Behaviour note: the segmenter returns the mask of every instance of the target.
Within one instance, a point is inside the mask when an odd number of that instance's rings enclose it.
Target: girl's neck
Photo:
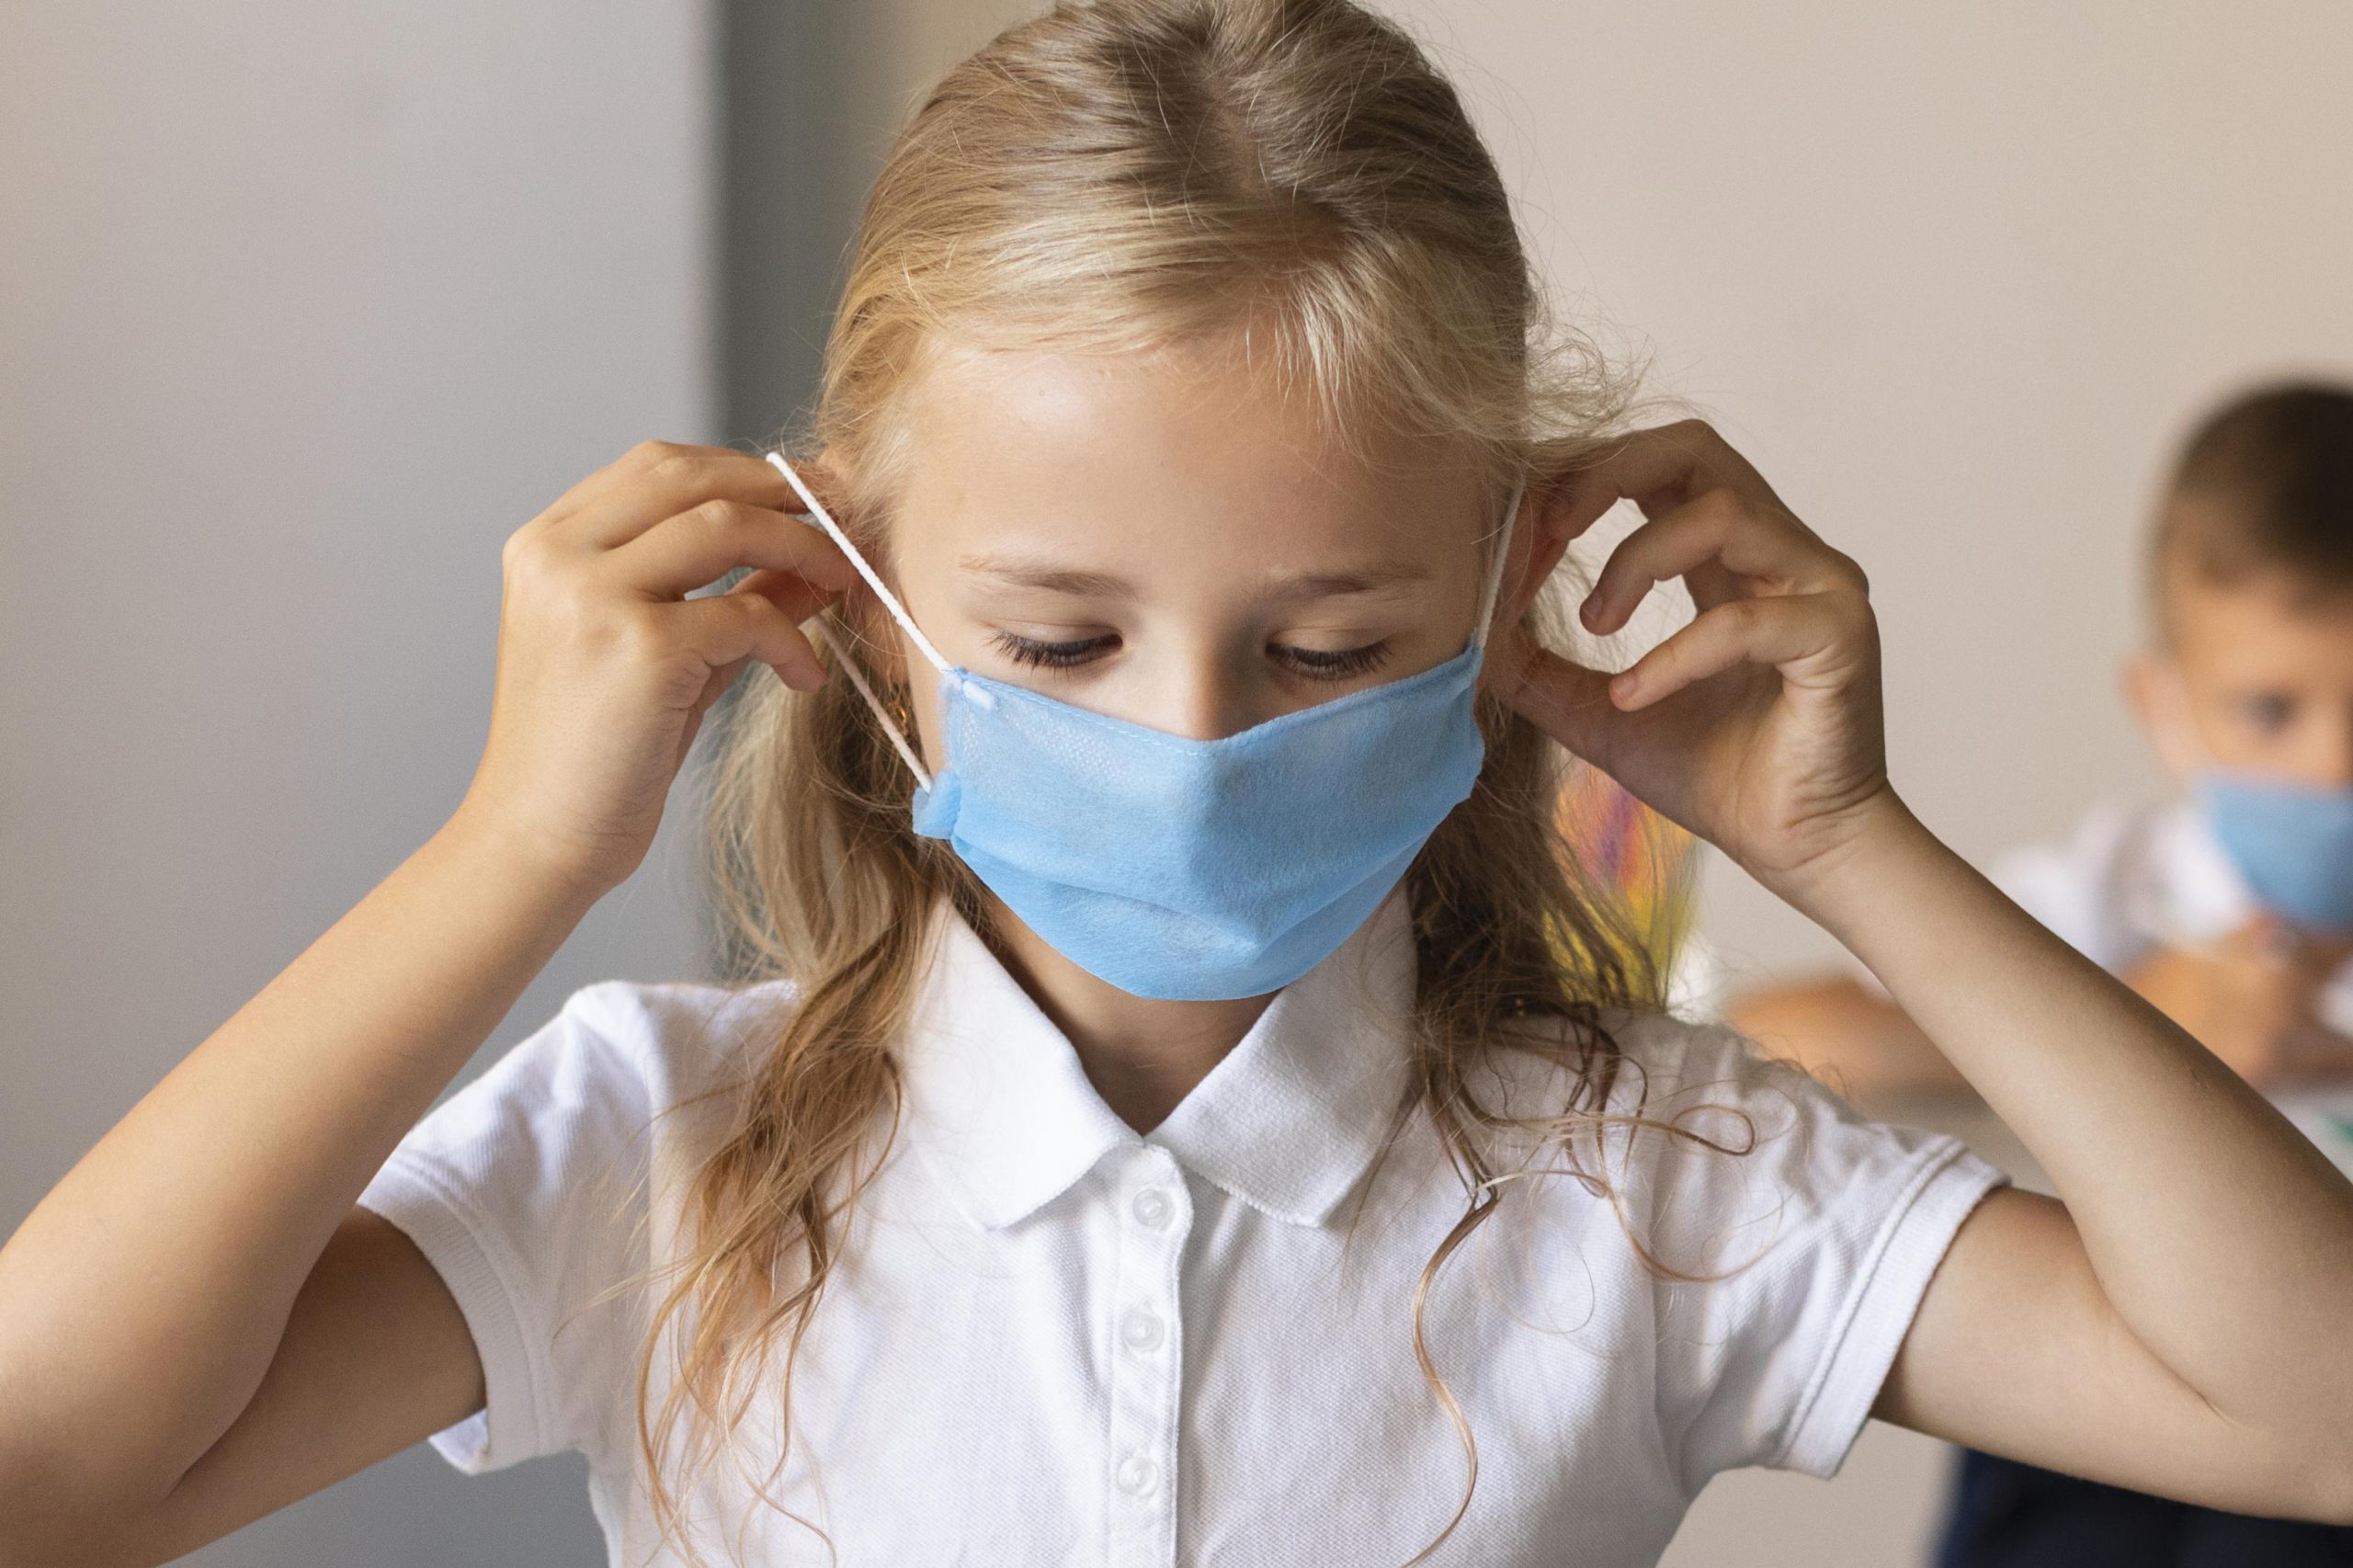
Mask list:
[[[1090,1082],[1114,1113],[1141,1135],[1156,1127],[1245,1035],[1272,1000],[1274,994],[1220,1001],[1166,1001],[1141,998],[1113,986],[1082,969],[1040,938],[994,898],[992,915],[1000,956],[1014,978],[1071,1042]]]

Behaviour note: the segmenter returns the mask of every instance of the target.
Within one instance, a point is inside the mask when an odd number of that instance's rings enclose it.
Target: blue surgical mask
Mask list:
[[[939,676],[947,768],[933,778],[854,662],[832,649],[915,774],[914,830],[942,841],[1040,938],[1088,971],[1128,993],[1154,999],[1225,999],[1265,994],[1293,982],[1336,949],[1381,904],[1447,813],[1472,790],[1484,753],[1474,714],[1475,688],[1523,481],[1514,493],[1483,575],[1476,631],[1461,653],[1435,667],[1211,740],[1191,739],[1116,719],[953,665],[941,655],[789,464],[768,455]]]
[[[2259,902],[2291,925],[2320,933],[2353,934],[2353,789],[2330,789],[2210,769],[2193,778],[2193,792],[2211,833],[2244,876]]]

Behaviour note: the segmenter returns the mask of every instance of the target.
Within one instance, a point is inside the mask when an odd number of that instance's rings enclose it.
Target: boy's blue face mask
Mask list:
[[[2319,933],[2353,935],[2353,789],[2326,789],[2210,769],[2195,777],[2192,789],[2211,832],[2265,906],[2293,926]]]
[[[1463,652],[1438,666],[1211,740],[1190,739],[1107,716],[949,665],[780,455],[768,455],[939,676],[947,769],[933,778],[853,662],[834,652],[915,774],[915,831],[949,843],[967,866],[1043,940],[1088,971],[1135,995],[1163,999],[1227,999],[1262,994],[1287,985],[1335,950],[1377,907],[1448,812],[1472,790],[1484,754],[1473,710],[1477,679],[1524,480],[1517,486],[1483,576],[1477,627]]]

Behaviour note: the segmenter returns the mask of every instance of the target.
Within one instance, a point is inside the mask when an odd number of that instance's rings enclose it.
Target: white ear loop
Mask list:
[[[1526,485],[1527,475],[1524,469],[1517,479],[1503,523],[1493,563],[1483,584],[1477,628],[1472,640],[1472,646],[1483,647],[1488,640],[1495,607],[1506,569],[1516,520]]]
[[[942,674],[949,674],[952,668],[915,624],[896,597],[854,546],[833,517],[781,455],[771,450],[765,459],[785,476],[802,501],[810,507],[814,520],[842,551],[930,663]]]
[[[780,472],[811,511],[813,524],[822,528],[840,549],[930,663],[945,676],[953,673],[951,667],[915,624],[896,597],[847,537],[843,530],[781,455],[771,450],[765,460]],[[919,756],[871,686],[857,659],[842,648],[825,627],[822,612],[808,622],[807,627],[827,649],[868,704],[923,789],[929,790],[934,782]]]

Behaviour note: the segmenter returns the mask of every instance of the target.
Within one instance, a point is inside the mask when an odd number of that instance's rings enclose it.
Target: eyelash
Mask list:
[[[1357,649],[1331,652],[1293,648],[1280,648],[1281,656],[1301,673],[1313,679],[1339,680],[1370,672],[1385,661],[1388,652],[1386,642],[1378,642]]]
[[[1286,663],[1305,678],[1337,681],[1370,672],[1384,662],[1390,651],[1384,640],[1356,649],[1330,652],[1271,645]],[[1117,642],[1116,636],[1106,635],[1063,642],[1045,642],[998,631],[991,639],[1015,663],[1051,668],[1066,668],[1088,662],[1090,654]]]
[[[1016,663],[1044,667],[1065,668],[1086,662],[1087,655],[1116,640],[1107,635],[1063,642],[1050,642],[1023,638],[1008,632],[997,631],[991,640]]]

